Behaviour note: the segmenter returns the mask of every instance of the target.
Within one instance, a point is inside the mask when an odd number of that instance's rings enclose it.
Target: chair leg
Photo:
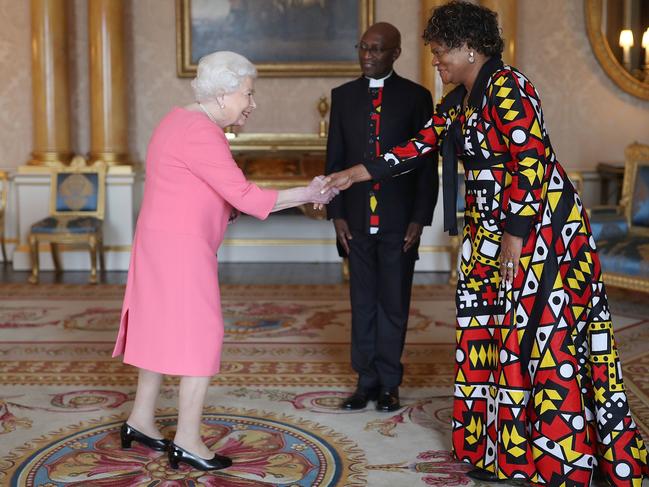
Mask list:
[[[89,239],[90,254],[90,258],[91,270],[89,281],[90,284],[97,284],[97,241],[94,236]]]
[[[105,262],[104,247],[103,243],[103,239],[101,236],[98,241],[98,245],[99,259],[100,270],[102,273],[106,271]]]
[[[55,270],[56,273],[60,273],[62,269],[61,266],[60,261],[59,248],[58,244],[54,242],[50,242],[50,249],[54,266]]]
[[[39,255],[38,240],[36,236],[32,234],[30,234],[28,239],[30,248],[31,264],[32,269],[30,277],[28,278],[28,282],[36,285],[39,281]]]
[[[3,228],[0,232],[0,243],[2,254],[4,264],[5,263],[9,262],[8,261],[5,244],[4,232]]]

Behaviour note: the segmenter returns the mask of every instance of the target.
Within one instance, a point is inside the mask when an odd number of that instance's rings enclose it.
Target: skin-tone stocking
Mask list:
[[[210,381],[210,377],[182,377],[180,384],[178,423],[174,443],[178,446],[205,459],[209,459],[213,458],[214,454],[203,442],[200,435],[200,429],[204,402],[208,386]]]
[[[155,408],[162,380],[162,374],[142,369],[139,369],[139,374],[136,394],[132,410],[127,422],[132,427],[150,437],[160,439],[162,436],[155,422]]]

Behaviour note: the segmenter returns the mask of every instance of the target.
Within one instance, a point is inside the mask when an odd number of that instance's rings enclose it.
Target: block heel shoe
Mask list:
[[[133,428],[125,422],[124,422],[120,430],[121,445],[123,449],[131,448],[132,441],[135,441],[144,445],[156,451],[167,451],[171,442],[166,439],[155,439],[144,434]]]
[[[202,471],[214,470],[218,470],[226,468],[232,465],[232,460],[227,457],[219,455],[215,453],[213,458],[209,459],[204,459],[181,448],[172,442],[169,447],[168,454],[169,461],[171,468],[176,469],[178,468],[180,463],[184,463]]]

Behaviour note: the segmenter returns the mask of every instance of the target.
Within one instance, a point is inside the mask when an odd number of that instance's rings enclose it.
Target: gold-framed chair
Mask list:
[[[649,145],[636,143],[628,146],[625,150],[625,168],[620,206],[617,212],[607,212],[600,216],[593,212],[591,219],[591,228],[598,250],[605,282],[607,285],[636,291],[649,292]]]
[[[104,163],[98,162],[90,166],[82,156],[76,156],[69,165],[52,168],[50,191],[50,212],[49,216],[33,224],[28,239],[30,248],[32,271],[28,282],[35,284],[39,282],[39,244],[49,243],[55,270],[61,272],[59,249],[60,244],[72,245],[87,244],[89,248],[91,269],[89,283],[97,283],[97,256],[99,252],[100,269],[104,271],[103,234],[102,230],[105,207],[105,181],[106,169]]]
[[[0,245],[2,253],[3,262],[8,262],[8,259],[5,244],[5,217],[7,202],[8,186],[9,182],[8,173],[4,171],[0,171]]]

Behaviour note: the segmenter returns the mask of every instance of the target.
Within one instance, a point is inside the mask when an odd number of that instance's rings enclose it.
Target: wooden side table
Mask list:
[[[235,159],[248,179],[261,187],[276,189],[285,189],[308,185],[314,177],[324,174],[325,159],[323,154],[305,152],[273,151],[255,153],[235,154]],[[326,219],[326,210],[314,210],[312,203],[298,207],[306,216],[316,219]]]

